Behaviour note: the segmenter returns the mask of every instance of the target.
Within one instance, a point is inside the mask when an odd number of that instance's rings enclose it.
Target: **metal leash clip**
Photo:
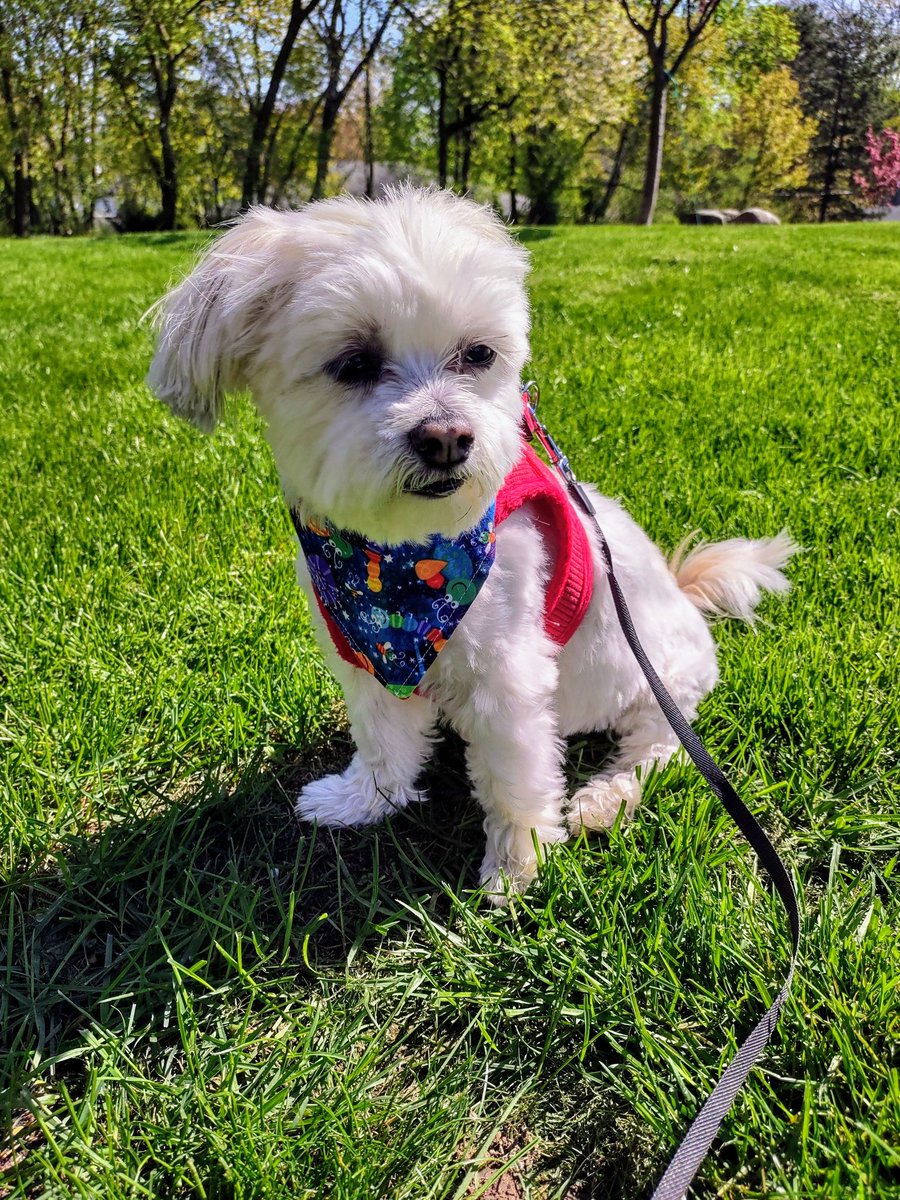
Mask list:
[[[537,409],[540,399],[540,390],[536,381],[531,380],[522,386],[522,396],[524,404],[524,421],[530,439],[536,439],[547,454],[551,465],[559,475],[571,495],[587,515],[595,517],[594,509],[588,496],[572,470],[568,459],[537,415]]]

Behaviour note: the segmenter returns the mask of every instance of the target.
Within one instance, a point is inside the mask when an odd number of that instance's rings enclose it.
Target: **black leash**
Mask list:
[[[769,876],[783,904],[789,922],[792,950],[786,981],[774,1001],[738,1049],[688,1129],[652,1195],[651,1200],[682,1200],[693,1180],[737,1094],[771,1038],[783,1004],[789,992],[799,952],[800,924],[798,903],[793,884],[785,866],[762,827],[738,795],[669,694],[646,655],[635,630],[623,594],[614,572],[611,552],[587,493],[578,481],[566,458],[536,415],[539,392],[534,382],[524,388],[525,420],[529,435],[537,438],[575,503],[590,517],[598,533],[613,601],[622,631],[666,719],[704,779],[752,847]]]

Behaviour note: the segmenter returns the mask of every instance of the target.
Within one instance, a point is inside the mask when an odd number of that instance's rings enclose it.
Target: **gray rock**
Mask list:
[[[705,209],[695,211],[695,223],[703,225],[722,225],[726,224],[726,219],[722,212],[718,210]]]
[[[734,223],[745,224],[754,224],[777,225],[781,223],[777,215],[767,210],[755,207],[744,210],[734,219]]]

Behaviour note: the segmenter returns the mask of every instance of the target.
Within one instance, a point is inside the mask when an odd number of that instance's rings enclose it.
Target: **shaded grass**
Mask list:
[[[2,846],[0,1002],[8,1139],[2,1184],[12,1196],[443,1197],[502,1194],[561,1198],[645,1196],[699,1101],[784,974],[786,937],[751,856],[691,771],[675,765],[654,779],[635,825],[557,852],[525,902],[496,915],[472,896],[482,839],[455,743],[442,748],[432,778],[433,803],[372,831],[316,834],[293,823],[289,804],[301,783],[348,758],[339,693],[323,672],[293,578],[290,528],[254,415],[241,404],[212,440],[166,418],[142,387],[150,340],[137,318],[191,254],[192,238],[1,245],[0,612]],[[723,681],[702,711],[700,729],[783,849],[806,889],[803,963],[777,1039],[730,1117],[697,1195],[900,1196],[897,919],[898,789],[898,280],[896,230],[881,228],[559,230],[534,241],[535,357],[548,423],[582,475],[618,497],[664,546],[697,527],[709,538],[790,530],[806,550],[792,567],[793,597],[767,605],[759,631],[719,625]],[[571,771],[586,774],[604,746],[580,740],[571,746]]]

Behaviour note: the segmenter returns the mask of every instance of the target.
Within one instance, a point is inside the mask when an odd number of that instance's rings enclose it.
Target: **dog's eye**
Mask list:
[[[383,360],[379,352],[372,350],[362,350],[338,358],[326,365],[326,370],[337,382],[351,386],[359,386],[371,384],[377,381],[382,374]]]
[[[489,366],[494,361],[496,354],[494,350],[485,344],[477,344],[468,347],[463,353],[462,360],[465,366],[480,368]]]

